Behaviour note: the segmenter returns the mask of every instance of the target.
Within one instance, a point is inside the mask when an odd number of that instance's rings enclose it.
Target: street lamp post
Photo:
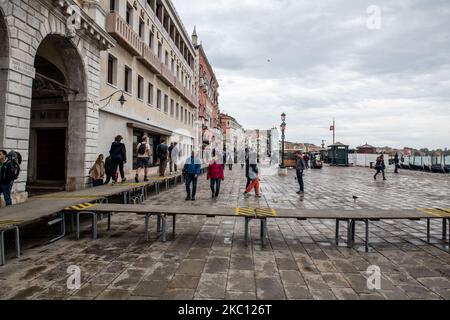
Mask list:
[[[284,112],[281,116],[281,118],[282,122],[280,128],[281,128],[282,136],[282,143],[281,158],[281,162],[280,166],[279,175],[287,175],[287,169],[285,165],[285,139],[286,121],[285,123],[286,118],[286,114]]]

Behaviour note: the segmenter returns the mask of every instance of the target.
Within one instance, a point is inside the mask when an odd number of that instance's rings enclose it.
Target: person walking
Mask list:
[[[109,184],[111,180],[115,175],[115,174],[113,166],[111,156],[108,156],[105,160],[105,168],[106,180],[104,183],[105,185]]]
[[[383,179],[384,180],[386,181],[387,180],[385,176],[385,168],[386,168],[384,159],[384,155],[381,155],[377,158],[375,168],[377,172],[376,173],[374,176],[374,180],[378,180],[376,179],[379,173],[382,173]]]
[[[169,167],[170,173],[171,175],[173,171],[172,152],[172,151],[174,147],[174,143],[172,141],[169,147],[168,148]]]
[[[247,147],[245,150],[245,170],[246,178],[247,180],[245,189],[247,189],[249,186],[252,180],[250,179],[249,174],[250,163],[249,154],[249,150]]]
[[[297,163],[296,168],[297,182],[298,180],[300,190],[296,193],[299,194],[303,194],[304,192],[304,182],[303,178],[304,170],[306,170],[306,165],[302,152],[298,152],[297,155]]]
[[[160,177],[164,177],[167,166],[168,156],[168,147],[165,143],[165,141],[166,140],[162,139],[160,144],[157,147],[157,154],[159,162],[159,175]]]
[[[253,164],[251,160],[250,159],[249,172],[249,178],[251,179],[251,183],[250,184],[245,191],[244,194],[245,197],[248,197],[250,192],[254,189],[255,189],[255,194],[258,198],[262,197],[260,190],[259,171],[258,167],[256,163],[256,158],[254,162]]]
[[[22,161],[21,154],[11,150],[8,154],[5,150],[0,150],[0,161],[2,164],[0,170],[0,194],[3,194],[6,206],[11,206],[12,204],[11,192],[13,185],[14,181],[19,177],[20,171],[20,165]]]
[[[141,169],[144,169],[144,182],[150,181],[148,179],[148,167],[151,156],[151,150],[150,146],[148,142],[148,137],[144,136],[142,139],[142,142],[137,145],[137,150],[136,148],[137,156],[137,168],[136,172],[135,181],[137,183],[139,183],[139,177]]]
[[[202,174],[200,159],[197,158],[194,151],[192,151],[191,156],[186,160],[183,171],[183,174],[185,178],[185,183],[187,196],[185,200],[187,201],[192,200],[190,201],[195,201],[197,186],[198,177]],[[190,187],[192,183],[192,194]]]
[[[207,180],[210,180],[210,187],[212,194],[212,198],[217,200],[217,199],[219,195],[221,186],[221,182],[224,181],[224,173],[223,166],[215,159],[214,158],[210,164],[209,163],[207,174]]]
[[[126,149],[125,145],[121,142],[124,138],[120,135],[118,135],[115,139],[115,140],[112,144],[109,152],[111,157],[113,167],[113,171],[114,173],[113,178],[114,184],[117,183],[117,176],[116,174],[118,168],[119,170],[122,181],[122,183],[126,182],[126,178],[124,172],[124,163],[126,163]]]
[[[223,151],[223,161],[222,165],[225,171],[225,166],[227,162],[227,154],[226,147]]]
[[[173,147],[170,154],[171,162],[171,169],[173,163],[174,171],[176,173],[178,172],[178,168],[179,154],[178,143],[176,142],[174,142]]]
[[[89,174],[92,180],[93,187],[95,187],[103,185],[104,181],[105,169],[105,164],[103,160],[105,155],[101,154],[100,154],[92,167],[89,172]]]
[[[309,163],[310,159],[308,155],[306,154],[304,155],[305,169],[308,169],[309,167]]]
[[[395,171],[393,171],[397,174],[398,174],[399,164],[400,160],[399,162],[399,155],[397,152],[394,157]]]
[[[227,157],[227,163],[229,167],[229,170],[232,171],[233,169],[233,154],[230,152],[228,152]]]

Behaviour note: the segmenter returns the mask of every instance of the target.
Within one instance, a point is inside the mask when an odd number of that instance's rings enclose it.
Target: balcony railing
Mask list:
[[[112,12],[107,15],[106,22],[106,30],[124,47],[147,67],[158,76],[161,80],[184,98],[188,102],[197,108],[198,104],[195,97],[190,92],[173,74],[165,64],[160,61],[158,57],[154,54],[152,50],[126,22],[117,12]]]
[[[143,47],[143,42],[139,36],[123,18],[116,12],[112,12],[107,15],[106,21],[106,28],[107,32],[111,34],[122,46],[126,47],[128,51],[134,55],[139,57],[142,53]]]
[[[161,80],[169,86],[172,87],[174,87],[175,81],[175,77],[167,67],[162,63],[161,65],[160,74],[159,76]]]
[[[143,43],[142,50],[142,54],[138,59],[144,64],[153,72],[156,74],[158,74],[161,72],[162,64],[158,58],[153,52],[153,51],[148,45],[144,44]]]

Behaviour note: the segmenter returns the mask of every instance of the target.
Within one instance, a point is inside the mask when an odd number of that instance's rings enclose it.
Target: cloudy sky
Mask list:
[[[323,138],[330,144],[333,139],[329,128],[334,116],[337,123],[337,140],[355,147],[367,142],[376,146],[450,148],[450,0],[370,0],[315,0],[173,0],[188,32],[196,25],[198,34],[220,83],[220,109],[234,116],[246,128],[269,128],[280,123],[280,114],[285,111],[288,116],[287,140],[320,144]]]

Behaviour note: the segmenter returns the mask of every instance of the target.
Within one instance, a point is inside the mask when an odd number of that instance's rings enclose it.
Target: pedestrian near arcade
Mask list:
[[[202,174],[201,165],[201,161],[195,156],[195,152],[192,151],[191,155],[186,161],[184,166],[183,173],[185,179],[185,183],[187,196],[185,200],[188,201],[195,201],[197,187],[198,177]],[[192,185],[192,193],[191,190],[191,183]]]
[[[171,142],[169,147],[168,148],[168,153],[169,169],[171,175],[173,171],[172,152],[172,151],[174,147],[174,143],[172,142]]]
[[[137,168],[136,172],[135,181],[137,184],[139,181],[139,177],[141,169],[144,169],[144,182],[150,181],[148,179],[148,167],[150,159],[152,155],[150,146],[148,142],[148,137],[144,136],[142,139],[142,142],[137,145],[136,154],[137,152]]]
[[[170,170],[172,173],[172,164],[173,166],[174,172],[176,173],[178,172],[178,168],[179,154],[178,144],[176,141],[173,145],[173,147],[170,153]]]
[[[124,170],[124,165],[127,161],[126,160],[126,149],[125,145],[121,142],[124,138],[120,135],[119,135],[117,136],[116,136],[115,140],[112,144],[109,152],[111,157],[114,175],[113,174],[113,179],[114,183],[117,183],[117,176],[116,174],[118,168],[119,170],[122,181],[122,183],[126,182],[126,180]]]
[[[385,168],[386,168],[384,159],[384,155],[381,155],[377,158],[375,167],[376,173],[374,176],[374,180],[377,180],[377,177],[379,173],[382,173],[383,179],[383,180],[387,180],[385,176]]]
[[[299,186],[299,192],[298,190],[297,194],[303,194],[304,192],[304,182],[303,178],[304,172],[306,169],[306,165],[302,152],[297,152],[297,160],[296,171],[297,179]]]
[[[167,166],[168,156],[168,147],[165,143],[165,141],[166,140],[162,139],[160,144],[157,147],[157,154],[159,162],[159,175],[160,177],[164,177]]]
[[[210,188],[212,193],[212,197],[213,199],[217,199],[220,193],[221,183],[224,179],[224,172],[222,164],[217,159],[213,159],[209,165],[208,167],[207,176],[207,180],[210,180]]]
[[[93,166],[91,168],[89,172],[89,174],[92,180],[93,187],[95,187],[100,186],[104,184],[105,169],[104,156],[103,154],[100,154],[97,159]]]

